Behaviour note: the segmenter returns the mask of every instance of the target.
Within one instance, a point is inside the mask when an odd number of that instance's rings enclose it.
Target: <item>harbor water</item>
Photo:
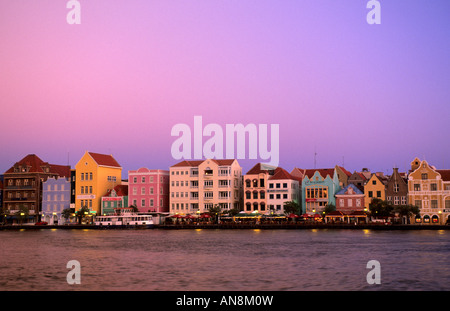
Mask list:
[[[313,229],[309,230],[223,230],[217,229],[165,230],[161,229],[135,230],[24,229],[0,231],[0,290],[5,291],[136,291],[327,291],[420,290],[435,291],[450,290],[450,230],[414,230],[398,231]],[[66,277],[71,270],[66,264],[73,259],[80,263],[80,284],[69,284]],[[369,284],[367,277],[372,271],[366,264],[373,259],[379,262],[380,284]]]

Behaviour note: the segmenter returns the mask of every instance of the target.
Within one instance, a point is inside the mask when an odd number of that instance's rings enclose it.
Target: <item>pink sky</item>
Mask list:
[[[1,1],[0,6],[0,88],[2,115],[2,130],[0,134],[0,173],[28,154],[33,152],[49,163],[75,165],[86,150],[113,155],[126,171],[143,167],[166,169],[178,161],[171,158],[170,147],[175,138],[170,135],[171,128],[178,123],[193,125],[193,116],[202,115],[204,124],[280,124],[280,165],[289,171],[294,167],[313,168],[315,149],[317,153],[317,167],[331,167],[344,161],[347,169],[352,171],[367,167],[373,171],[391,172],[394,164],[404,171],[416,155],[441,168],[450,168],[450,102],[450,20],[450,1],[382,1],[382,25],[367,25],[365,1],[306,0],[302,1],[91,1],[81,0],[81,25],[69,25],[66,21],[66,1]],[[241,161],[246,172],[256,161]]]

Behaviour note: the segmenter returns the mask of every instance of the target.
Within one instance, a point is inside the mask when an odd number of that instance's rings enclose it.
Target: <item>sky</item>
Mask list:
[[[279,165],[289,171],[295,168],[326,168],[342,165],[351,172],[365,168],[390,174],[394,166],[405,172],[414,158],[424,159],[438,168],[450,168],[450,0],[380,0],[381,23],[372,25],[367,22],[367,0],[342,1],[330,0],[190,0],[186,1],[148,0],[79,0],[81,23],[72,25],[67,22],[66,0],[0,0],[0,99],[1,105],[0,172],[5,172],[16,162],[32,152],[48,163],[75,165],[86,151],[113,155],[123,168],[122,177],[127,179],[127,171],[140,168],[165,169],[180,161],[172,156],[171,147],[177,138],[170,134],[175,124],[186,124],[194,129],[194,116],[202,116],[203,125],[217,124],[225,128],[226,124],[279,124]],[[238,159],[244,173],[262,159],[250,159]]]

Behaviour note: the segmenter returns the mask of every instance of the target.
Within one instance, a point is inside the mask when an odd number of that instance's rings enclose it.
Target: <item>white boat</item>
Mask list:
[[[96,216],[94,222],[95,225],[98,226],[116,228],[152,228],[154,224],[152,215],[132,212],[132,209],[128,208],[122,208],[118,209],[115,209],[115,214],[111,215],[106,215]]]

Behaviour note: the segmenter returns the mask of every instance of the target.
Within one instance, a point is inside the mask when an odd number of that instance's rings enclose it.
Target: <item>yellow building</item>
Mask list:
[[[99,214],[101,213],[101,199],[108,191],[116,186],[121,184],[121,176],[122,168],[114,158],[112,155],[107,155],[89,152],[86,151],[83,156],[75,166],[76,172],[75,209],[76,211],[80,210],[84,206],[88,207],[90,211]]]
[[[385,190],[387,179],[383,176],[379,175],[375,173],[371,175],[370,179],[366,182],[364,186],[365,204],[365,208],[369,209],[369,206],[373,199],[376,198],[384,201],[386,198],[385,194]]]
[[[444,224],[449,221],[450,217],[450,170],[439,170],[428,164],[427,161],[416,158],[411,163],[411,171],[408,177],[408,198],[410,203],[420,208],[420,216],[416,217],[415,222],[417,223]]]

